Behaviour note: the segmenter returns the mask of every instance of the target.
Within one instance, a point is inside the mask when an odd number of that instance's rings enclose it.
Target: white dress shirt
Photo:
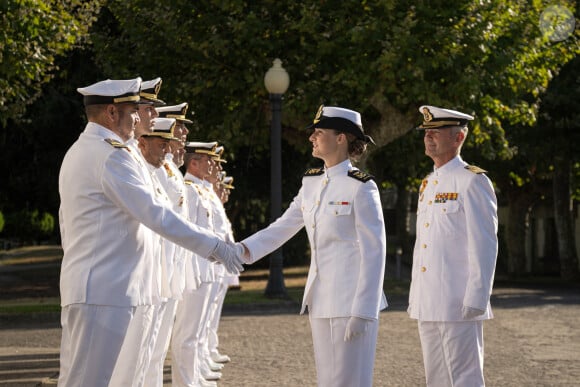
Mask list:
[[[211,185],[204,181],[187,172],[184,177],[186,185],[186,194],[188,203],[189,219],[200,227],[214,232],[213,225],[214,225],[212,208],[210,194]],[[215,264],[206,260],[193,257],[198,260],[199,276],[199,281],[204,282],[213,282],[215,279]]]

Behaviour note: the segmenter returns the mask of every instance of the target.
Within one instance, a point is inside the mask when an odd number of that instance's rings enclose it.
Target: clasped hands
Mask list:
[[[243,264],[246,263],[245,258],[249,257],[249,253],[243,244],[228,242],[220,240],[208,258],[211,261],[216,261],[224,265],[224,266],[229,273],[236,275],[244,271]]]
[[[246,246],[241,243],[234,243],[222,241],[219,241],[216,247],[210,255],[209,259],[218,261],[224,265],[227,271],[233,274],[238,274],[243,271],[243,263],[250,263],[250,253]],[[371,320],[353,316],[347,321],[344,338],[344,342],[352,340],[366,333],[368,329],[368,325]]]

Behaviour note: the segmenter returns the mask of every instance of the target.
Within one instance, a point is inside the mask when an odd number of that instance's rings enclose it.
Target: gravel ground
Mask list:
[[[485,377],[488,386],[514,387],[531,386],[580,386],[580,292],[576,289],[545,288],[541,289],[501,287],[495,290],[492,301],[495,317],[484,324],[486,352]],[[243,311],[230,308],[225,309],[220,328],[221,351],[231,357],[233,361],[224,368],[219,387],[268,386],[315,386],[315,378],[310,331],[307,316],[298,316],[298,306],[275,310],[264,308]],[[60,332],[57,314],[48,315],[27,321],[0,319],[0,386],[30,386],[51,385],[50,377],[57,373]],[[375,367],[375,386],[424,386],[424,375],[416,322],[407,318],[405,299],[391,300],[391,308],[381,314],[379,337]],[[169,366],[165,372],[167,386],[171,386]]]

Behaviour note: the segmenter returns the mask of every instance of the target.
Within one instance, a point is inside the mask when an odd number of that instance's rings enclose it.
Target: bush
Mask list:
[[[24,209],[8,215],[6,219],[6,227],[4,231],[5,236],[28,242],[36,242],[46,239],[51,236],[54,230],[55,224],[54,216],[46,212],[41,212],[37,209],[32,210]]]

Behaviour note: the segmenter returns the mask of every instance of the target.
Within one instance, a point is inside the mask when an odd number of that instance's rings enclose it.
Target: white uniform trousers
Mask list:
[[[220,277],[216,283],[216,294],[210,306],[210,312],[208,324],[207,340],[207,344],[210,355],[213,353],[218,354],[219,352],[218,348],[219,344],[218,330],[224,301],[228,290],[227,277]]]
[[[484,387],[483,365],[484,361],[483,321],[435,322],[418,321],[418,325],[425,369],[426,385],[430,387]]]
[[[153,346],[150,364],[146,373],[144,387],[163,387],[163,375],[164,363],[169,346],[174,322],[177,304],[178,301],[174,299],[170,299],[162,303],[159,309],[157,328],[154,332],[155,336],[153,342]]]
[[[199,357],[201,341],[201,336],[205,319],[204,312],[208,310],[209,302],[209,298],[211,291],[211,283],[203,282],[197,289],[184,293],[182,299],[178,303],[171,343],[172,363],[172,378],[173,386],[185,387],[198,386],[201,377],[200,370],[200,361]]]
[[[317,375],[318,387],[372,387],[375,354],[378,331],[378,320],[370,322],[366,333],[349,341],[344,342],[344,337],[348,318],[310,318]]]
[[[219,280],[217,279],[210,283],[210,291],[208,297],[207,304],[202,317],[200,337],[199,344],[199,354],[200,364],[202,368],[205,368],[206,372],[209,371],[209,366],[207,362],[210,357],[208,341],[210,320],[211,319],[212,305],[217,296],[219,287]]]
[[[62,308],[61,317],[62,333],[60,359],[60,371],[58,385],[62,387],[72,386],[111,387],[143,386],[145,372],[150,360],[150,350],[151,338],[157,311],[157,307],[151,305],[127,307],[79,304],[72,304]]]

